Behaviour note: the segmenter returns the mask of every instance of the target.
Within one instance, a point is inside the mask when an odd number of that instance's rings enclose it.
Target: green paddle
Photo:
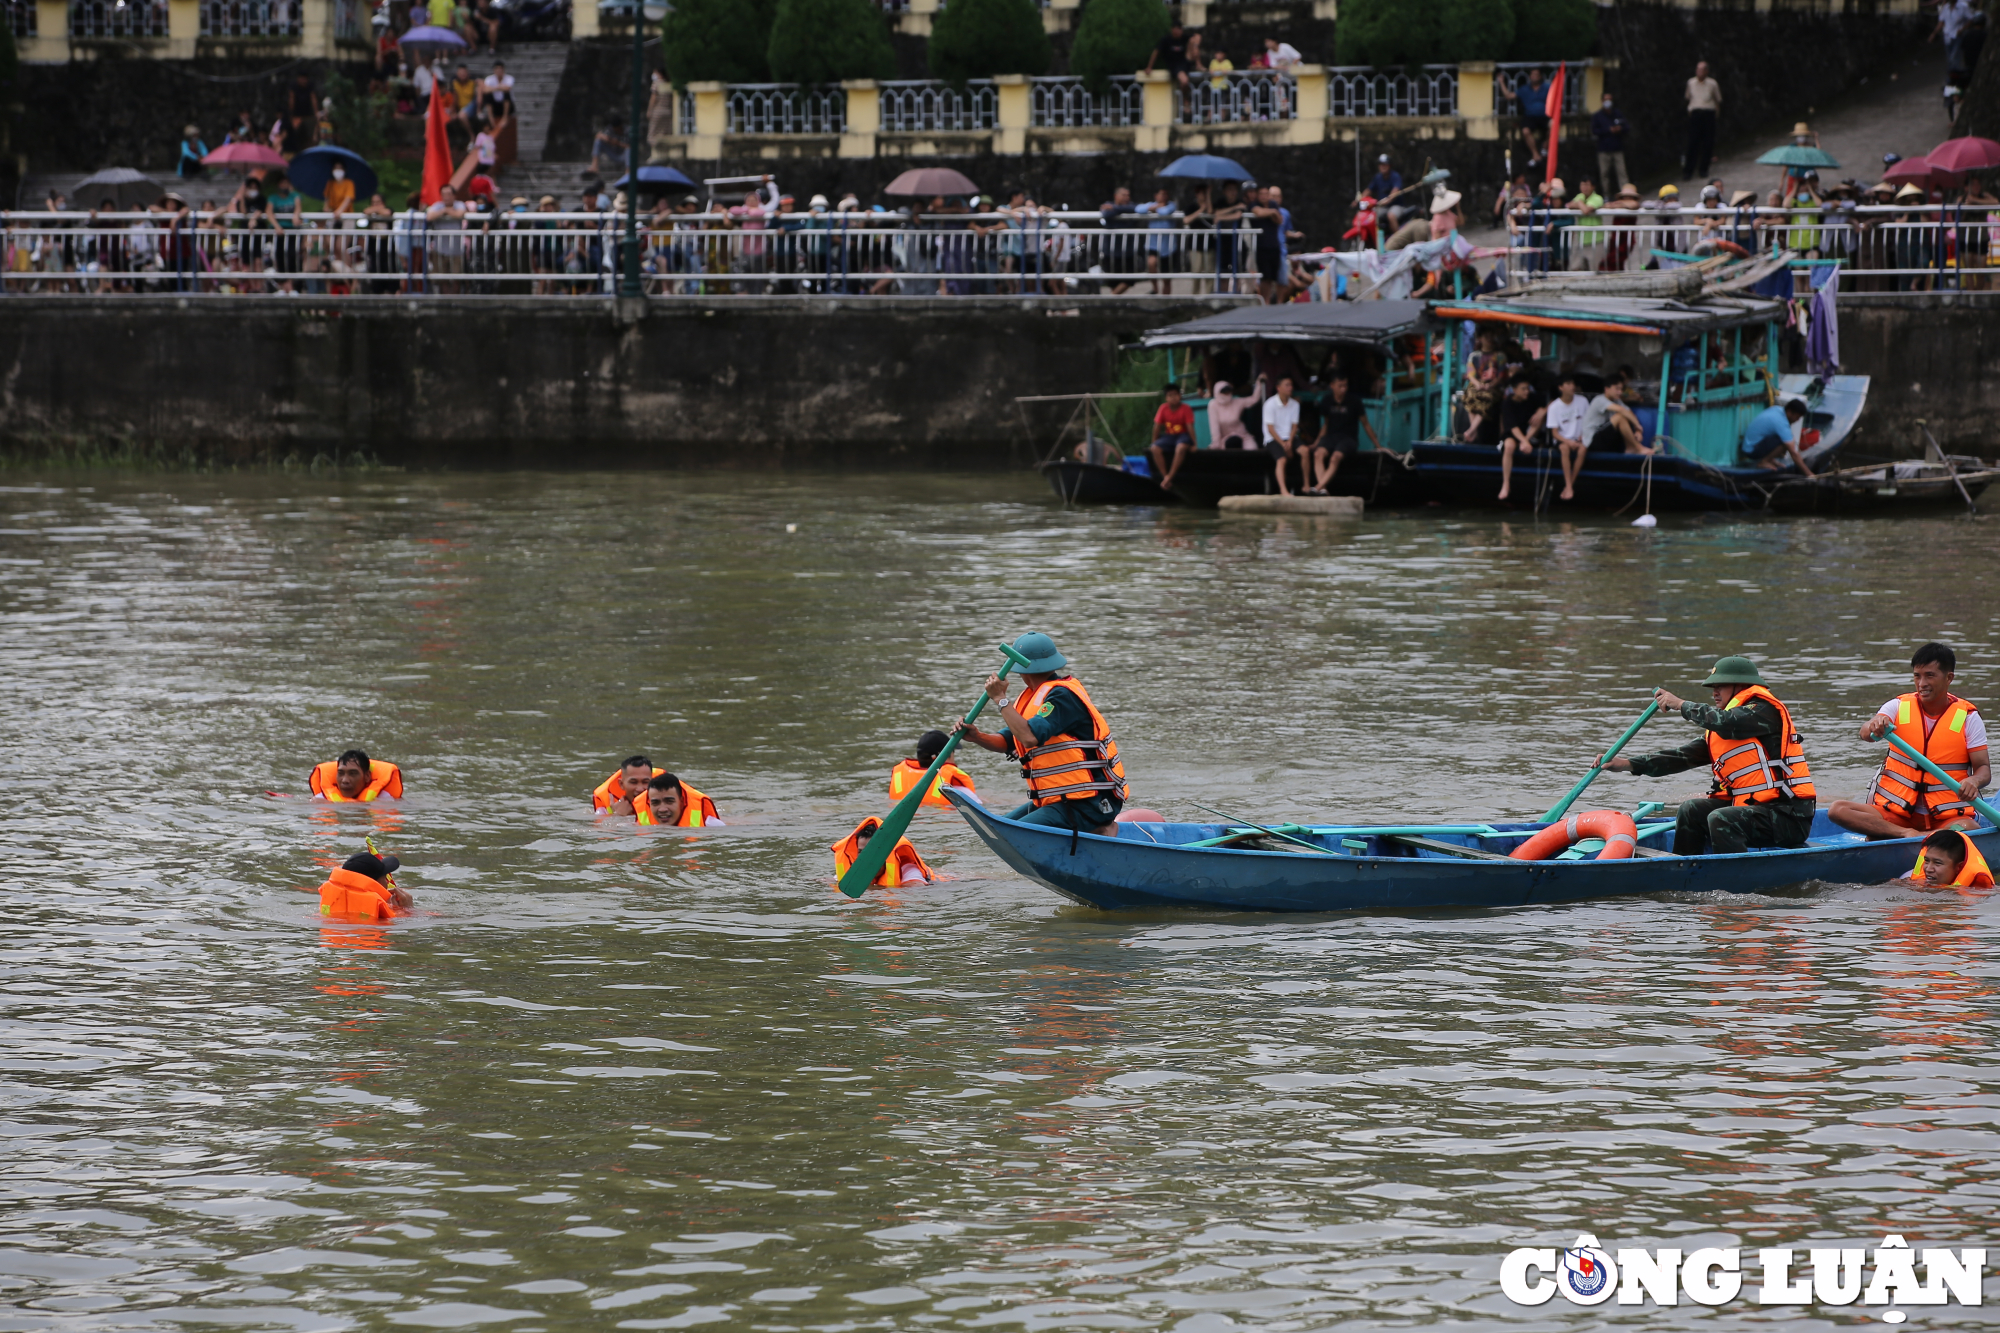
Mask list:
[[[1605,767],[1659,710],[1660,704],[1656,700],[1647,706],[1638,718],[1618,739],[1602,758],[1602,762],[1592,768],[1570,791],[1566,796],[1547,812],[1545,822],[1553,822],[1562,818]]]
[[[1898,749],[1912,762],[1945,784],[1948,789],[1956,791],[1960,784],[1933,761],[1892,732],[1885,732],[1883,738]],[[2000,812],[1993,804],[1975,796],[1971,803],[1978,813],[1994,824],[2000,827]]]
[[[916,786],[894,807],[839,881],[839,888],[846,896],[857,899],[862,896],[887,862],[895,847],[906,831],[943,766],[951,759],[963,738],[962,732],[950,737]],[[1016,665],[1026,667],[1029,661],[1009,645],[1003,643],[1000,647],[1008,660],[1000,666],[998,674],[1003,680]],[[984,689],[963,720],[968,726],[977,719],[990,699]]]

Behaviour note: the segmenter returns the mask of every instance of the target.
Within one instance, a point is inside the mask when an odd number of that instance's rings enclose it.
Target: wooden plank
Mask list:
[[[1503,854],[1465,847],[1437,839],[1412,835],[1387,835],[1383,840],[1420,848],[1466,859],[1512,862],[1513,858]]]

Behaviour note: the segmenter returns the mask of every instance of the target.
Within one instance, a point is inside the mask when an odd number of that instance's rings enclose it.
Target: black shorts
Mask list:
[[[1358,452],[1358,437],[1344,437],[1330,436],[1318,446],[1334,454],[1343,454],[1353,452]]]
[[[1257,270],[1261,279],[1270,282],[1280,281],[1280,253],[1274,249],[1267,249],[1260,247],[1256,253]]]
[[[1587,442],[1587,448],[1623,452],[1625,448],[1625,439],[1614,422],[1602,428]]]
[[[1549,128],[1550,120],[1547,116],[1523,116],[1522,121],[1523,127],[1539,135],[1545,135]]]

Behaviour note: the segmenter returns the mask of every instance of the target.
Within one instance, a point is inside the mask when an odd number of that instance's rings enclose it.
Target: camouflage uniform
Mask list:
[[[1803,846],[1809,834],[1816,804],[1812,799],[1783,798],[1763,804],[1735,805],[1726,797],[1713,796],[1685,801],[1679,807],[1673,851],[1676,855],[1731,854],[1759,848],[1793,848]],[[1726,740],[1758,738],[1772,755],[1780,749],[1782,720],[1778,710],[1759,698],[1726,711],[1705,703],[1683,702],[1679,713],[1685,720]],[[1634,774],[1659,778],[1712,764],[1706,734],[1678,748],[1631,759]]]

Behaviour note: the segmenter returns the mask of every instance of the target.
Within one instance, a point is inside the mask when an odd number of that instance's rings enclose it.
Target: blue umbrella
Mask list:
[[[640,186],[678,186],[689,189],[696,189],[695,182],[676,169],[669,166],[646,165],[639,168],[637,173]],[[630,179],[629,175],[613,183],[612,189],[624,188]]]
[[[451,30],[436,26],[427,25],[407,30],[399,40],[399,44],[408,45],[463,48],[467,46],[465,39]]]
[[[354,184],[357,198],[363,200],[377,192],[379,185],[377,174],[364,158],[351,150],[331,145],[322,145],[305,150],[294,157],[287,171],[289,178],[301,192],[311,197],[323,199],[333,168],[337,165],[345,169],[349,180]]]
[[[1157,173],[1159,177],[1223,181],[1254,181],[1254,175],[1232,160],[1215,155],[1197,154],[1181,157]]]

